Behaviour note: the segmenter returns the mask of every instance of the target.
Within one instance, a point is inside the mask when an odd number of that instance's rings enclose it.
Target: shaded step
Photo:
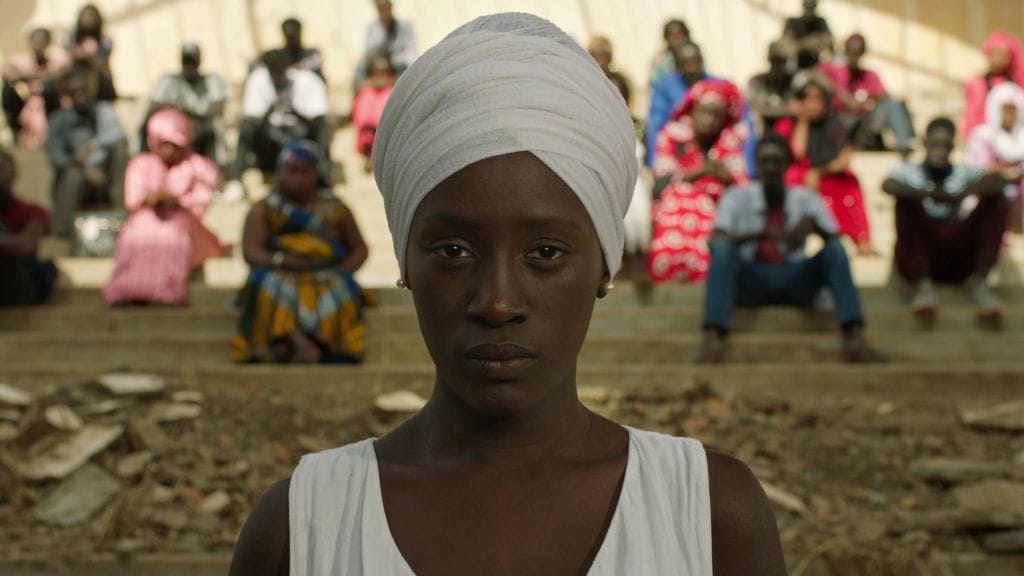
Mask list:
[[[937,362],[923,365],[880,364],[859,366],[837,363],[807,364],[739,364],[709,367],[623,366],[602,364],[580,365],[577,375],[577,385],[626,391],[659,388],[680,391],[695,381],[708,382],[723,394],[778,394],[794,401],[812,405],[824,398],[876,395],[881,398],[903,399],[910,405],[931,394],[961,401],[964,407],[979,407],[988,403],[1019,399],[1024,366],[1017,364]],[[404,388],[428,395],[434,381],[434,365],[310,366],[174,366],[150,367],[144,371],[164,375],[176,384],[205,391],[212,395],[227,394],[253,398],[270,397],[276,402],[288,402],[293,395],[317,400],[306,404],[326,408],[357,402],[381,393]],[[56,367],[51,363],[5,363],[0,370],[0,380],[32,392],[39,392],[50,386],[91,381],[98,375],[116,368],[116,363],[93,361]]]
[[[225,334],[175,333],[137,335],[94,332],[80,332],[72,334],[27,333],[0,334],[0,365],[11,362],[51,362],[67,365],[101,359],[113,366],[222,365],[229,363],[230,339]],[[947,361],[1024,363],[1024,336],[1012,334],[964,333],[889,333],[873,334],[870,342],[894,362],[924,362]],[[701,345],[702,334],[690,331],[683,333],[590,333],[578,359],[583,364],[640,365],[648,364],[688,366],[696,357]],[[808,333],[793,334],[771,333],[735,335],[727,353],[728,361],[736,363],[817,363],[840,360],[839,335]],[[387,334],[370,333],[366,364],[417,364],[430,362],[420,335],[415,333]]]
[[[187,331],[227,334],[234,333],[239,314],[225,303],[181,309],[165,307],[107,308],[101,305],[63,305],[0,310],[0,331],[59,332],[85,331],[130,334],[152,334]],[[631,332],[685,332],[699,330],[703,316],[698,306],[597,306],[589,328],[593,332],[624,333]],[[872,333],[891,331],[950,331],[992,329],[992,324],[979,321],[971,307],[963,305],[944,308],[934,322],[924,322],[913,316],[904,305],[878,305],[867,310],[867,321]],[[737,310],[734,319],[735,332],[782,332],[835,331],[835,316],[829,311],[806,311],[784,308],[762,308],[750,310]],[[370,330],[379,334],[419,332],[418,323],[413,306],[396,304],[366,310]],[[1024,307],[1009,308],[999,327],[1004,331],[1024,331]]]

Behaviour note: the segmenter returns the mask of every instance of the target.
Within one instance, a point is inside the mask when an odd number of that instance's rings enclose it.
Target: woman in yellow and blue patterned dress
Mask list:
[[[318,170],[321,160],[317,145],[307,141],[297,141],[285,146],[278,161],[278,185],[267,197],[254,205],[247,216],[243,237],[244,258],[252,270],[240,297],[242,314],[233,346],[233,359],[237,362],[260,362],[351,363],[360,361],[364,352],[366,331],[363,315],[366,297],[352,275],[366,261],[367,249],[351,211],[330,190],[319,186]]]

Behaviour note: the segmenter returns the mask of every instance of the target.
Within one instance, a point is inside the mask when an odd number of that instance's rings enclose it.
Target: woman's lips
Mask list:
[[[527,347],[512,343],[483,343],[471,347],[464,354],[464,360],[469,367],[482,373],[487,379],[503,381],[517,379],[537,362],[540,354]]]

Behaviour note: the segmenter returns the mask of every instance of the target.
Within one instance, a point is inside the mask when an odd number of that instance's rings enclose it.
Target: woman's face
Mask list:
[[[667,46],[671,48],[675,48],[680,47],[689,42],[689,39],[685,29],[677,23],[668,26],[666,30],[665,39]]]
[[[1001,118],[1001,124],[1004,131],[1011,131],[1019,123],[1019,114],[1018,107],[1013,103],[1003,104]]]
[[[99,12],[96,8],[90,6],[81,10],[78,21],[78,28],[85,32],[94,32],[98,30],[100,25],[101,19]]]
[[[819,87],[812,84],[806,88],[803,100],[803,104],[809,117],[816,120],[821,118],[825,115],[827,108],[826,93]]]
[[[1012,55],[1009,49],[1004,46],[997,46],[990,51],[988,58],[990,74],[1003,75],[1009,71],[1012,60]]]
[[[304,198],[316,191],[319,178],[316,168],[304,162],[291,161],[282,163],[277,172],[278,186],[281,193],[290,198]]]
[[[183,153],[183,149],[175,144],[170,142],[162,142],[157,146],[156,153],[166,165],[173,165],[179,162]]]
[[[697,104],[691,115],[693,119],[694,129],[698,136],[706,137],[709,136],[717,136],[725,126],[726,112],[724,107],[720,102],[706,101]]]
[[[407,281],[412,291],[423,337],[436,367],[437,383],[478,413],[494,416],[517,414],[541,405],[554,394],[574,386],[577,357],[585,337],[598,291],[607,279],[602,253],[594,226],[580,200],[556,174],[530,153],[516,153],[483,160],[466,167],[436,187],[420,204],[413,219],[407,250]]]

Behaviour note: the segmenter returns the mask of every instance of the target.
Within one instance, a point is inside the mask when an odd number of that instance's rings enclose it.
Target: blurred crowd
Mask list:
[[[834,308],[848,360],[879,360],[868,344],[848,257],[878,257],[861,185],[852,163],[854,150],[893,150],[902,157],[882,186],[896,201],[895,269],[913,290],[913,312],[927,317],[939,311],[934,283],[964,283],[981,316],[999,317],[1003,306],[989,286],[1006,234],[1024,228],[1021,170],[1024,166],[1024,54],[1017,39],[997,30],[982,46],[988,68],[966,84],[962,119],[933,118],[919,140],[907,105],[888,91],[881,76],[865,64],[870,41],[863,33],[837,41],[814,0],[804,0],[802,13],[787,19],[779,38],[767,47],[767,69],[740,86],[706,67],[698,39],[683,19],[668,20],[662,29],[663,47],[653,56],[645,86],[650,95],[647,113],[636,115],[638,161],[645,169],[627,216],[626,273],[644,282],[707,282],[704,361],[722,361],[734,306],[783,305]],[[191,271],[226,249],[202,221],[211,203],[249,200],[241,175],[252,167],[268,175],[272,191],[251,205],[240,249],[252,271],[240,297],[241,319],[233,353],[237,362],[352,362],[362,358],[366,295],[352,277],[368,254],[354,217],[331,187],[344,179],[330,153],[335,129],[321,51],[304,43],[302,22],[291,17],[281,24],[282,44],[251,61],[236,120],[224,117],[232,92],[222,77],[204,70],[201,46],[189,42],[180,47],[180,70],[163,76],[154,87],[133,149],[113,106],[118,90],[108,62],[115,45],[105,33],[103,14],[92,4],[81,9],[70,34],[57,45],[46,28],[29,32],[27,53],[8,58],[3,71],[3,112],[18,147],[45,148],[53,169],[52,214],[13,195],[17,169],[10,153],[0,153],[0,304],[29,304],[46,300],[58,273],[37,255],[45,234],[71,239],[82,253],[104,252],[95,230],[106,231],[116,267],[103,295],[111,305],[150,303],[184,305]],[[396,17],[391,0],[374,0],[379,16],[367,25],[364,52],[353,75],[351,120],[364,171],[372,172],[374,133],[394,84],[419,53],[413,23]],[[600,35],[588,41],[587,50],[630,105],[635,84],[616,68],[611,40]],[[822,251],[807,255],[804,241],[813,234],[822,237]],[[967,144],[962,163],[953,161],[956,144]]]

